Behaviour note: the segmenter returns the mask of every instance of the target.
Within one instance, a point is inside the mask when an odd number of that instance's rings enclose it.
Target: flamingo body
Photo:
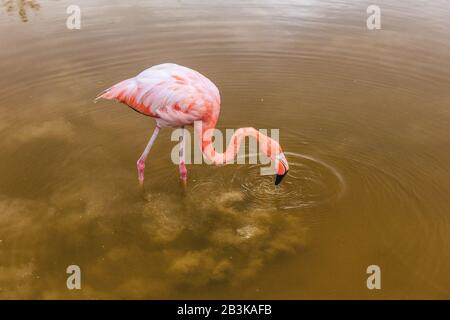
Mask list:
[[[185,125],[191,125],[196,121],[202,120],[213,127],[217,121],[220,110],[220,96],[218,88],[206,77],[194,70],[173,63],[165,63],[148,68],[135,77],[123,81],[104,91],[96,98],[115,99],[129,106],[140,113],[155,118],[159,127],[181,127]]]

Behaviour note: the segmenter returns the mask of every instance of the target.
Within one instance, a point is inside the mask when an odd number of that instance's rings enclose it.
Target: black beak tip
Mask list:
[[[287,171],[286,170],[285,174],[281,175],[278,175],[277,173],[275,181],[275,185],[279,185],[287,174],[289,172]]]

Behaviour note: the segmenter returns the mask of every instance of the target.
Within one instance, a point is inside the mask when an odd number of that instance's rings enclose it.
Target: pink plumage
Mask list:
[[[207,78],[196,71],[176,64],[167,63],[154,66],[142,72],[135,77],[123,81],[102,92],[97,98],[115,99],[129,106],[142,114],[156,118],[157,123],[162,127],[180,127],[186,125],[191,125],[194,121],[201,120],[206,120],[210,125],[214,126],[216,122],[210,120],[217,120],[220,110],[220,98],[219,91],[215,85]]]

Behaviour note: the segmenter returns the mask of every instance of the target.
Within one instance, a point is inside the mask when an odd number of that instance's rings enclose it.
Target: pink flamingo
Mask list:
[[[101,98],[118,100],[140,113],[156,119],[156,127],[145,149],[137,162],[138,179],[141,186],[143,186],[145,162],[151,148],[159,132],[162,127],[183,128],[183,134],[180,146],[180,157],[179,168],[181,180],[186,184],[187,176],[187,171],[185,163],[185,125],[193,125],[198,135],[202,152],[212,163],[217,165],[229,163],[235,158],[239,150],[241,140],[247,136],[254,137],[262,148],[262,152],[275,163],[276,176],[275,185],[279,184],[287,173],[289,168],[286,159],[278,142],[250,127],[237,129],[233,135],[225,153],[216,152],[212,143],[213,137],[212,132],[217,122],[220,110],[220,97],[218,88],[207,78],[198,72],[176,64],[167,63],[153,66],[134,77],[123,81],[107,89],[97,96],[96,100]]]

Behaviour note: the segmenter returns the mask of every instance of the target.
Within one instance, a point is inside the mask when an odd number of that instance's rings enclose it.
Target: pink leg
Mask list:
[[[186,184],[187,180],[187,169],[185,163],[185,144],[186,146],[185,137],[186,139],[185,130],[183,126],[182,131],[183,129],[183,134],[181,138],[179,158],[180,158],[179,168],[180,174],[180,178],[183,183]]]
[[[144,176],[145,162],[151,148],[159,132],[160,128],[158,125],[157,125],[146,147],[144,151],[140,157],[137,162],[137,165],[138,177],[140,185],[142,186],[144,181]]]

